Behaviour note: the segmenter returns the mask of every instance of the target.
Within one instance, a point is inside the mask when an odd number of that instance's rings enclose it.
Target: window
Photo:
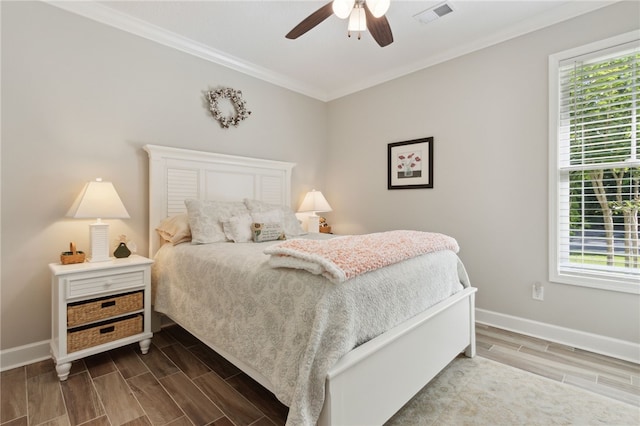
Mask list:
[[[640,154],[638,136],[640,132],[640,42],[635,32],[584,47],[552,55],[549,62],[550,102],[550,281],[640,294],[640,263],[638,217],[640,206]]]

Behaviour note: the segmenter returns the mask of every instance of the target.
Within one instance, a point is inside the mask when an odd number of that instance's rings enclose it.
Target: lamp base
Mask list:
[[[90,237],[91,255],[88,262],[101,262],[110,260],[109,251],[109,224],[98,221],[89,225],[90,229]]]
[[[308,216],[307,229],[308,233],[319,233],[319,221],[320,217],[315,214]]]

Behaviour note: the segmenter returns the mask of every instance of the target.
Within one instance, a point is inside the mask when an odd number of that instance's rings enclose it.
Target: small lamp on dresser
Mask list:
[[[101,178],[98,178],[94,181],[88,182],[69,210],[66,216],[81,219],[96,218],[96,222],[90,224],[90,241],[91,251],[90,262],[101,262],[110,260],[109,239],[109,224],[104,222],[100,219],[121,219],[130,217],[111,182],[103,182]]]
[[[307,231],[317,233],[319,232],[319,218],[317,215],[318,212],[329,212],[333,210],[321,192],[314,189],[306,194],[304,199],[297,212],[310,212],[311,214],[308,219],[308,224]]]

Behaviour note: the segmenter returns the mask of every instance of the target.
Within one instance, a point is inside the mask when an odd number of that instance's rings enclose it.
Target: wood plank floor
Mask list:
[[[74,362],[68,381],[59,383],[52,360],[45,361],[2,372],[0,378],[0,426],[56,426],[60,425],[119,426],[169,425],[174,426],[209,425],[217,426],[240,425],[283,425],[288,410],[267,391],[179,327],[173,325],[154,335],[151,350],[147,355],[140,355],[136,344]],[[632,404],[640,407],[640,365],[614,359],[483,325],[477,325],[477,350],[481,356]]]
[[[476,324],[477,355],[558,381],[576,386],[636,406],[640,406],[640,365],[566,346],[492,327]]]

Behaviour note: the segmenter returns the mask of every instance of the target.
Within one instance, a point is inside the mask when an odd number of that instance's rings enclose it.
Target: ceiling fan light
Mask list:
[[[341,19],[344,19],[350,16],[351,11],[352,11],[354,6],[355,0],[333,0],[332,7],[334,14]]]
[[[348,31],[358,32],[362,32],[367,30],[366,19],[364,8],[360,7],[355,7],[352,11],[349,17]]]
[[[390,6],[390,0],[366,0],[366,4],[374,17],[378,18],[384,15],[388,10]]]

